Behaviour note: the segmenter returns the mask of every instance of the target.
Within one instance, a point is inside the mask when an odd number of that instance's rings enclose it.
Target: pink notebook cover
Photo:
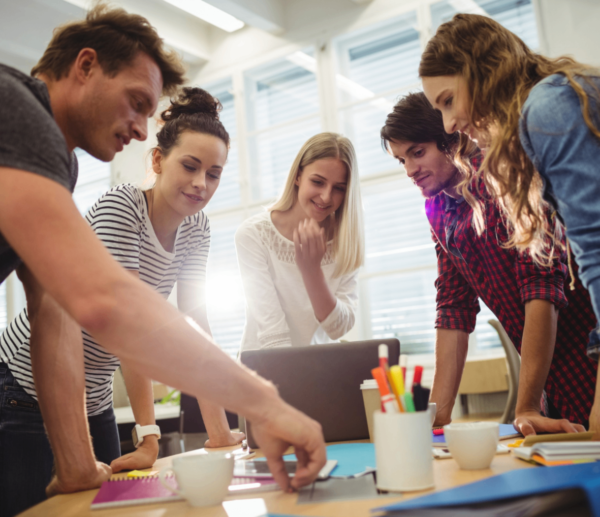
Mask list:
[[[103,483],[91,506],[91,510],[133,505],[177,501],[184,499],[162,486],[157,476],[143,478],[111,480]],[[280,489],[274,479],[264,478],[245,478],[234,478],[229,489],[229,495],[245,494]],[[173,476],[167,476],[167,482],[177,489],[177,482]]]
[[[148,504],[172,501],[181,501],[181,497],[171,492],[162,485],[157,477],[145,477],[147,478],[113,480],[104,482],[92,503],[91,509],[99,509],[140,504]],[[177,488],[177,483],[174,477],[168,475],[167,480],[175,488]]]

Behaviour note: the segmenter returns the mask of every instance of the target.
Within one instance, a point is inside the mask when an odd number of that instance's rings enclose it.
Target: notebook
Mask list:
[[[558,442],[540,443],[536,444],[531,447],[522,447],[513,449],[513,454],[520,459],[537,463],[548,466],[565,465],[595,461],[600,460],[600,442]]]
[[[149,504],[184,500],[181,496],[173,493],[163,486],[160,482],[157,476],[152,477],[120,479],[106,481],[102,485],[91,505],[91,510],[143,504]],[[173,476],[168,476],[166,480],[176,488],[177,484]]]
[[[163,486],[157,475],[152,477],[117,479],[104,482],[93,501],[91,506],[92,510],[144,504],[150,504],[184,500],[181,496],[173,493]],[[259,479],[246,477],[233,479],[229,488],[229,495],[237,495],[276,490],[280,489],[274,479]],[[173,476],[167,476],[167,481],[176,489],[178,484]]]
[[[500,440],[518,437],[522,435],[516,430],[512,424],[499,424],[499,436]],[[433,447],[439,447],[446,448],[447,446],[444,435],[433,435],[433,431],[432,433]]]

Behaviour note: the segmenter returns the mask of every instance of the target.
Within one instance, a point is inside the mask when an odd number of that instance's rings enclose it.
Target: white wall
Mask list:
[[[600,1],[596,0],[537,0],[538,14],[540,25],[541,39],[546,54],[551,57],[567,54],[584,63],[600,66]]]

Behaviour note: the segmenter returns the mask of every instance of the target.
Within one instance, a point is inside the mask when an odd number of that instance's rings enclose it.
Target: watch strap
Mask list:
[[[160,426],[156,425],[151,425],[141,426],[137,423],[135,427],[137,438],[137,443],[133,443],[136,448],[143,443],[144,437],[151,435],[156,435],[160,440],[161,436]]]

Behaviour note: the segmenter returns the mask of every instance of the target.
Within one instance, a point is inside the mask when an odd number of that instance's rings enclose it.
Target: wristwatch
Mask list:
[[[158,425],[153,425],[141,426],[137,423],[132,430],[132,437],[134,445],[137,449],[141,445],[144,440],[144,437],[150,435],[156,435],[160,440],[161,436],[160,429]]]

